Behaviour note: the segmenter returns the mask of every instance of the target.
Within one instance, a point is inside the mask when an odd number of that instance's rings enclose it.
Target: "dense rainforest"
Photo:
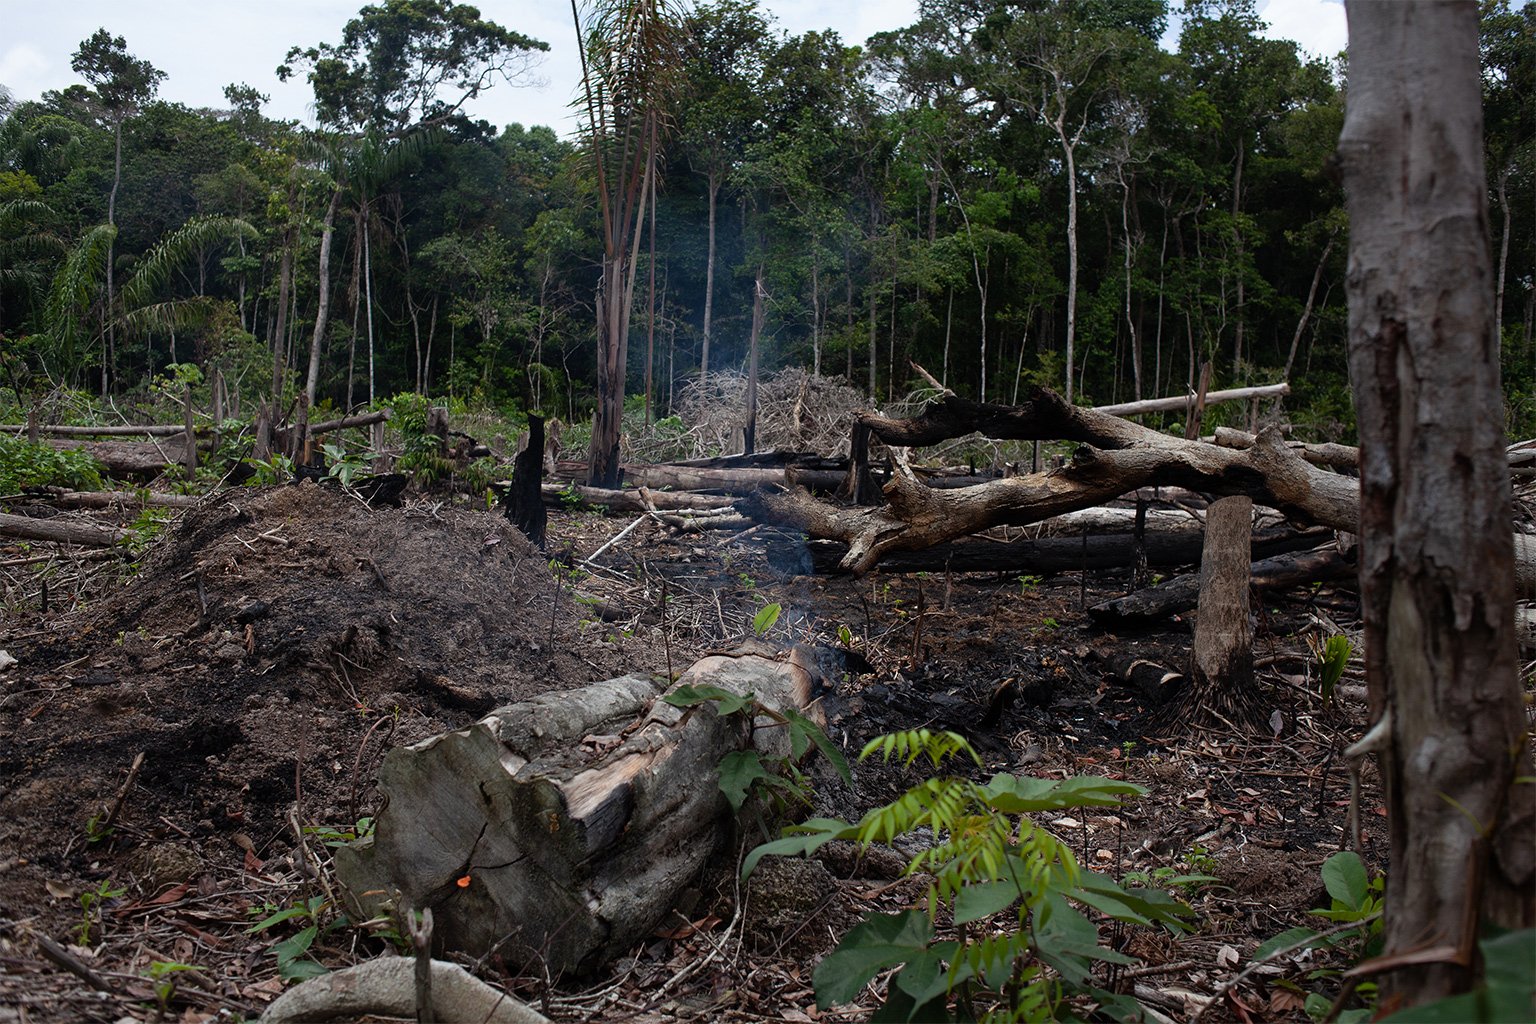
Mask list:
[[[21,409],[64,388],[131,400],[196,367],[246,394],[348,409],[408,391],[588,422],[596,399],[604,297],[622,288],[620,372],[633,410],[666,416],[681,384],[704,373],[745,369],[754,337],[764,370],[792,365],[849,378],[880,404],[914,385],[913,360],[966,397],[1008,403],[1029,383],[1049,384],[1083,405],[1184,392],[1210,363],[1212,388],[1290,379],[1289,417],[1321,437],[1353,436],[1345,356],[1346,213],[1332,158],[1342,119],[1347,67],[1267,37],[1253,0],[922,0],[916,24],[857,43],[830,32],[784,33],[754,0],[651,6],[650,35],[628,39],[623,18],[587,19],[588,88],[575,102],[587,130],[572,141],[538,125],[497,126],[465,116],[462,103],[483,88],[511,89],[542,44],[446,0],[390,0],[337,27],[339,43],[299,40],[278,75],[308,77],[320,129],[266,117],[260,84],[234,84],[198,109],[155,99],[161,74],[105,29],[72,55],[83,83],[0,109],[0,380]],[[1536,14],[1511,0],[1485,0],[1482,19],[1489,199],[1511,433],[1536,427],[1532,332],[1536,303]],[[604,283],[615,245],[628,279]]]

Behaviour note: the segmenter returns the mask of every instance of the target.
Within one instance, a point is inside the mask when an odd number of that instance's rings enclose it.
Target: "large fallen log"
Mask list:
[[[1200,574],[1195,572],[1176,577],[1125,596],[1090,606],[1087,611],[1100,625],[1123,626],[1149,623],[1196,608],[1200,586]],[[1251,586],[1260,589],[1270,589],[1333,580],[1353,576],[1357,567],[1332,546],[1318,550],[1276,555],[1253,562],[1249,569]],[[1259,554],[1259,536],[1254,536],[1254,554]]]
[[[38,433],[55,437],[167,437],[185,434],[185,425],[116,425],[102,426],[38,425],[36,429]],[[0,424],[0,432],[26,434],[30,429],[28,425]],[[199,433],[207,432],[208,428],[202,428]]]
[[[561,507],[569,502],[623,512],[645,512],[653,509],[665,511],[721,509],[732,505],[736,499],[722,495],[706,495],[687,492],[652,491],[645,488],[622,490],[605,489],[572,484],[568,485],[546,483],[540,488],[543,501],[548,506]]]
[[[1027,537],[1005,542],[968,538],[915,551],[894,551],[879,562],[878,569],[881,573],[952,572],[1041,574],[1130,567],[1134,555],[1135,539],[1129,532],[1080,536]],[[1148,532],[1143,543],[1148,565],[1160,568],[1199,563],[1203,542],[1199,528],[1174,532]],[[1277,528],[1254,533],[1253,551],[1256,556],[1266,557],[1316,546],[1330,532]],[[812,541],[809,545],[813,567],[819,573],[832,573],[840,570],[848,547],[835,541]]]
[[[42,442],[60,450],[81,450],[98,461],[110,476],[151,479],[163,473],[169,464],[182,464],[185,460],[184,437],[164,442],[148,441],[141,442],[113,441],[83,442],[58,439],[46,439]]]
[[[981,406],[949,394],[929,406],[920,418],[905,420],[863,417],[873,431],[892,446],[924,444],[955,435],[962,420],[990,435],[1021,439],[1061,439],[1083,443],[1066,467],[953,490],[936,490],[919,483],[899,447],[893,447],[894,474],[885,488],[886,507],[842,509],[817,501],[804,491],[751,497],[740,507],[753,517],[803,530],[813,537],[840,540],[850,545],[843,568],[863,573],[893,550],[916,550],[999,525],[1024,525],[1098,504],[1146,485],[1173,485],[1216,494],[1243,494],[1292,518],[1354,533],[1358,519],[1358,480],[1312,467],[1271,430],[1262,434],[1253,448],[1241,451],[1174,438],[1116,417],[1070,405],[1050,389],[1036,388],[1026,403],[1018,407]]]
[[[441,945],[479,955],[495,947],[537,955],[555,973],[590,971],[650,934],[729,832],[728,808],[719,789],[717,766],[725,755],[750,743],[779,754],[788,750],[784,729],[745,730],[738,717],[722,718],[710,706],[684,711],[660,701],[666,681],[633,675],[570,691],[543,695],[496,711],[471,727],[390,752],[378,774],[385,801],[372,838],[337,851],[338,872],[357,909],[370,916],[387,903],[432,911]],[[705,657],[686,672],[679,683],[710,684],[739,694],[752,693],[769,709],[803,709],[817,717],[812,701],[823,685],[812,656],[797,650],[781,661],[758,655]]]
[[[1196,396],[1188,395],[1144,400],[1096,407],[1096,411],[1121,417],[1154,413],[1183,411],[1194,403]],[[1206,392],[1204,396],[1204,405],[1271,397],[1281,397],[1290,394],[1290,387],[1286,381],[1275,384]]]

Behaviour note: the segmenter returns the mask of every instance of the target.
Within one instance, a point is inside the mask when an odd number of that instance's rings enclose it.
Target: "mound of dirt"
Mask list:
[[[368,787],[385,749],[466,724],[494,706],[628,672],[618,655],[597,644],[576,652],[565,645],[585,609],[554,577],[544,556],[500,516],[426,504],[380,510],[333,488],[306,484],[216,495],[187,515],[111,598],[58,619],[42,632],[0,638],[21,664],[4,676],[0,691],[0,920],[34,915],[46,882],[64,890],[86,878],[133,876],[133,848],[188,841],[203,860],[268,856],[292,843],[285,826],[289,808],[299,799],[302,821],[349,824],[368,811]],[[105,820],[137,754],[143,766],[109,829]]]

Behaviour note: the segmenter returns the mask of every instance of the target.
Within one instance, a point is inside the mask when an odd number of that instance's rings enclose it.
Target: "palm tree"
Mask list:
[[[581,49],[586,139],[596,177],[604,252],[597,310],[598,356],[598,399],[593,426],[588,479],[592,486],[617,487],[619,474],[619,445],[627,366],[627,344],[642,222],[647,202],[654,203],[660,137],[670,131],[672,102],[679,91],[684,60],[682,11],[669,0],[597,0],[584,20],[575,0],[570,3]]]
[[[72,248],[52,280],[45,306],[44,365],[61,379],[71,379],[79,370],[79,356],[98,331],[121,328],[128,334],[191,328],[206,323],[221,301],[205,296],[175,299],[160,298],[173,270],[212,246],[239,239],[254,240],[258,233],[248,222],[232,218],[198,216],[164,238],[142,258],[132,274],[108,305],[102,306],[102,287],[117,230],[113,225],[99,225],[88,230]]]

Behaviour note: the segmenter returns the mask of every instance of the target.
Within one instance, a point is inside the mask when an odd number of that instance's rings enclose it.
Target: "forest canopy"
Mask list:
[[[828,32],[785,33],[753,0],[716,0],[674,10],[677,46],[642,58],[671,65],[639,69],[671,83],[664,102],[609,94],[603,101],[655,125],[654,207],[637,231],[625,390],[661,416],[681,380],[746,366],[756,298],[763,368],[798,366],[847,377],[880,404],[916,385],[913,360],[965,397],[1009,403],[1029,384],[1047,384],[1088,405],[1184,392],[1210,362],[1213,388],[1290,379],[1289,415],[1316,436],[1349,440],[1354,430],[1344,358],[1346,213],[1331,159],[1342,122],[1346,67],[1266,36],[1254,0],[922,1],[915,24],[859,42]],[[513,88],[541,42],[448,0],[392,0],[364,8],[329,40],[297,40],[278,73],[313,85],[320,130],[266,117],[261,86],[236,83],[198,109],[155,98],[161,75],[108,25],[72,55],[83,83],[0,108],[0,379],[21,406],[60,386],[130,397],[176,366],[193,362],[257,394],[313,392],[316,404],[345,408],[408,390],[580,420],[591,416],[597,371],[604,190],[589,151],[612,123],[565,141],[547,126],[495,126],[466,115],[464,102],[486,88]],[[1536,426],[1532,401],[1536,231],[1531,203],[1536,14],[1507,0],[1485,0],[1482,47],[1492,238],[1511,432]]]

